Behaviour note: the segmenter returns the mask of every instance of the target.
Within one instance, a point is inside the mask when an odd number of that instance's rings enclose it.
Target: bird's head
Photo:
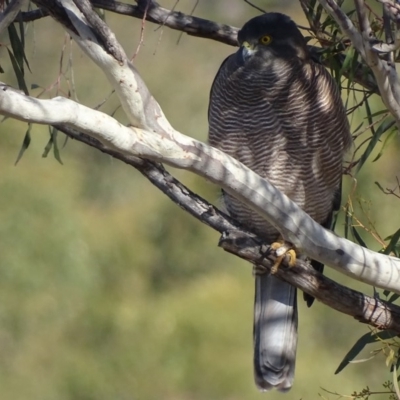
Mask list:
[[[255,56],[265,59],[270,59],[273,57],[285,58],[289,59],[294,58],[307,59],[309,55],[307,48],[305,39],[293,21],[286,15],[279,13],[267,13],[249,20],[238,33],[238,41],[241,48],[240,50],[243,58],[246,61]]]

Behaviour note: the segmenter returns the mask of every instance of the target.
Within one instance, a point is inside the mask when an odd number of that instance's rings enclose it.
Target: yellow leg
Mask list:
[[[289,267],[291,267],[295,266],[297,257],[295,251],[292,246],[288,243],[282,240],[277,241],[271,244],[271,249],[275,251],[277,256],[277,257],[273,266],[271,269],[271,274],[275,274],[278,270],[280,266],[286,255],[290,256],[289,257],[289,261],[288,263]]]

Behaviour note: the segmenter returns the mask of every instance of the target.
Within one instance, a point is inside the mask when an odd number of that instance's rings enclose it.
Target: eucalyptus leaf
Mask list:
[[[387,330],[385,331],[381,331],[377,333],[369,332],[360,337],[357,341],[345,356],[341,363],[339,365],[335,372],[336,375],[341,372],[348,364],[352,362],[359,353],[364,349],[366,345],[377,342],[379,340],[387,340],[392,338],[398,336],[398,334],[392,331]]]

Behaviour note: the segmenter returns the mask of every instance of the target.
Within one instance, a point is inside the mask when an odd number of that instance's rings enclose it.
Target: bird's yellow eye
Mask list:
[[[263,45],[267,45],[271,43],[272,39],[272,37],[268,35],[267,35],[260,37],[260,43],[265,44]]]

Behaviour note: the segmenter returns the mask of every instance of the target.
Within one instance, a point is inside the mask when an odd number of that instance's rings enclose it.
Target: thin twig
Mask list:
[[[193,15],[198,5],[200,0],[196,0],[196,1],[192,9],[189,14],[190,16],[194,16]],[[182,31],[179,35],[177,42],[177,44],[178,46],[180,42],[182,37],[183,37],[183,33]]]
[[[267,12],[263,9],[257,6],[250,1],[248,0],[244,0],[244,2],[248,4],[252,7],[263,13],[265,13]]]
[[[140,37],[139,42],[135,51],[135,52],[131,58],[131,61],[133,61],[139,52],[142,45],[144,41],[144,36],[145,24],[148,10],[149,4],[146,4],[141,24]]]

